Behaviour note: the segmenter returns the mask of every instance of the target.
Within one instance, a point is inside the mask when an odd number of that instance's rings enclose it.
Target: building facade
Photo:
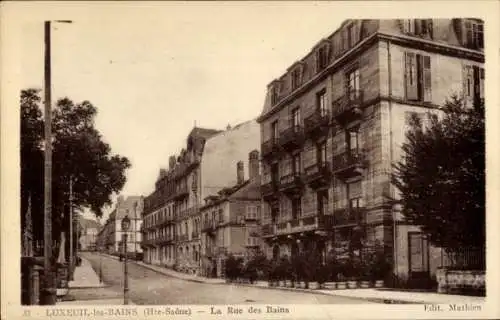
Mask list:
[[[202,260],[201,247],[201,231],[202,227],[200,210],[204,198],[211,195],[216,195],[219,190],[236,184],[236,176],[227,172],[227,167],[235,167],[238,160],[246,158],[251,150],[258,149],[260,141],[258,122],[252,120],[222,131],[195,127],[188,136],[186,146],[178,156],[171,156],[169,160],[169,169],[161,172],[153,193],[146,198],[144,216],[145,223],[143,231],[145,239],[143,244],[146,262],[171,267],[183,272],[196,273],[200,272]],[[162,212],[168,217],[164,220],[154,216],[161,216]]]
[[[141,230],[142,226],[143,196],[130,196],[126,198],[119,196],[115,207],[102,229],[98,235],[98,244],[107,252],[113,254],[120,254],[123,250],[123,235],[126,233],[121,230],[121,221],[126,215],[130,220],[130,226],[128,231],[127,246],[127,251],[136,254],[142,252],[141,244],[142,240]]]
[[[96,221],[91,219],[86,219],[80,216],[79,223],[79,230],[76,231],[80,233],[79,244],[79,248],[84,251],[93,251],[97,249],[98,234],[101,230],[102,226]]]
[[[360,249],[366,244],[378,241],[384,244],[387,256],[392,257],[394,278],[401,282],[419,281],[431,277],[440,263],[441,249],[432,247],[417,226],[407,225],[402,219],[399,208],[392,203],[400,196],[391,181],[392,164],[402,158],[401,148],[411,115],[415,113],[426,119],[428,111],[435,112],[455,93],[470,104],[475,100],[484,98],[484,82],[483,25],[481,21],[470,19],[413,19],[409,20],[347,20],[338,30],[315,45],[310,53],[289,67],[286,73],[269,84],[263,111],[258,120],[261,126],[263,221],[262,233],[268,256],[292,256],[303,250],[313,250],[324,259],[329,252],[337,252],[346,245],[352,249],[353,239],[360,235]]]
[[[246,259],[260,248],[260,232],[259,223],[261,204],[259,167],[259,152],[255,150],[249,154],[249,177],[245,180],[244,173],[244,165],[242,161],[238,162],[236,171],[237,183],[233,186],[219,190],[218,195],[212,195],[205,198],[205,204],[200,209],[203,224],[201,236],[202,252],[202,275],[212,277],[225,277],[225,261],[229,255]]]

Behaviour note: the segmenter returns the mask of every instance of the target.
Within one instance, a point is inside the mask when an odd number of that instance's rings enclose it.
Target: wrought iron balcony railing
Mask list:
[[[345,124],[350,122],[354,120],[360,119],[362,115],[363,91],[361,90],[350,90],[344,95],[333,102],[333,117],[341,124]]]
[[[276,137],[268,140],[261,144],[261,154],[264,159],[269,159],[273,158],[277,155],[278,155],[281,149],[280,146],[278,137]]]
[[[304,133],[309,137],[316,138],[327,135],[330,127],[331,117],[331,113],[327,110],[316,110],[304,120]]]
[[[330,181],[331,177],[331,168],[329,162],[318,162],[304,169],[304,179],[307,184],[311,187],[315,189],[320,187],[327,186]]]
[[[356,208],[352,207],[350,208],[345,208],[334,210],[334,227],[342,226],[353,225],[359,224],[363,222],[363,216],[366,210],[362,207]]]
[[[342,153],[333,157],[333,166],[332,164],[333,172],[340,178],[347,178],[360,175],[362,174],[363,170],[367,166],[366,155],[364,148],[359,150],[350,150]]]
[[[304,141],[304,132],[303,128],[299,125],[292,125],[280,134],[280,144],[283,149],[290,151],[295,150],[303,145]]]
[[[288,194],[297,194],[301,192],[302,192],[303,185],[300,173],[296,172],[298,173],[293,173],[285,175],[280,178],[280,188],[279,186],[280,191],[284,192]]]

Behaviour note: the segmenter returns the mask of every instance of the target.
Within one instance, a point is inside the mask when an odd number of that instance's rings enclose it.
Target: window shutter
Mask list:
[[[426,27],[426,32],[428,36],[432,39],[433,39],[433,20],[431,19],[426,19],[425,21],[424,19],[424,24]]]
[[[348,38],[347,34],[348,30],[347,29],[343,29],[345,30],[342,30],[342,50],[343,52],[347,50],[348,48]]]
[[[484,27],[482,23],[479,23],[477,26],[477,37],[478,47],[479,49],[483,49],[484,47]]]
[[[432,84],[431,67],[431,61],[430,56],[423,56],[423,98],[424,102],[431,102],[432,98],[431,91]]]
[[[417,72],[416,65],[416,57],[415,53],[409,52],[405,52],[405,70],[406,92],[406,96],[408,100],[418,100]]]
[[[356,45],[360,40],[360,23],[359,23],[356,21],[353,25],[353,37],[354,37],[353,41],[353,45]]]
[[[480,99],[484,102],[485,94],[484,92],[485,88],[484,84],[485,78],[485,72],[484,68],[479,68],[480,75],[479,80],[479,85],[480,89],[479,92]]]
[[[463,93],[464,105],[467,106],[471,106],[473,101],[473,80],[472,67],[464,64],[462,73],[463,85]]]
[[[423,33],[423,29],[422,24],[423,20],[419,19],[415,19],[411,22],[414,23],[414,30],[416,35],[421,35]]]
[[[409,33],[410,29],[409,31],[408,19],[401,19],[397,21],[399,22],[398,23],[400,28],[403,33]]]
[[[464,24],[464,32],[465,40],[464,38],[465,46],[469,47],[474,43],[473,36],[473,26],[471,22],[469,21],[465,21]]]

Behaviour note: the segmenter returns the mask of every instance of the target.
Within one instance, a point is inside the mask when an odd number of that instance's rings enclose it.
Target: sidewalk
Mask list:
[[[373,288],[367,289],[309,289],[296,288],[274,287],[269,287],[266,281],[258,281],[254,284],[232,283],[231,285],[245,286],[263,288],[272,290],[295,291],[344,297],[362,299],[380,303],[402,303],[433,304],[458,303],[472,303],[476,304],[485,302],[485,297],[444,294],[429,292],[419,292],[401,291],[385,289],[377,289]],[[214,284],[226,284],[225,279],[213,278],[208,278],[179,272],[159,266],[152,265],[139,261],[132,261],[136,264],[165,275],[189,281],[201,283]],[[117,257],[105,254],[107,256],[118,260]]]
[[[121,293],[108,289],[104,283],[101,283],[98,276],[92,267],[89,261],[82,257],[81,265],[76,267],[74,273],[74,279],[69,282],[69,293],[65,301],[56,302],[59,305],[123,305],[123,297]],[[132,305],[135,304],[131,302],[128,304]]]

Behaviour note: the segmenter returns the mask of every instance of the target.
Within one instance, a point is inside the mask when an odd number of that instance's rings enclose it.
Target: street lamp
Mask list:
[[[127,233],[130,227],[130,220],[128,216],[128,215],[122,219],[121,223],[121,227],[123,234],[123,240],[124,250],[123,248],[124,256],[124,304],[128,306],[129,299],[128,294],[129,290],[128,285],[128,279],[127,258],[127,239],[128,235]]]
[[[40,304],[45,305],[55,305],[56,301],[56,291],[51,263],[52,257],[52,135],[51,92],[52,88],[51,81],[51,21],[44,21],[44,44],[45,48],[44,69],[44,137],[45,142],[44,149],[44,284],[40,300]],[[73,23],[69,20],[57,20],[53,22],[64,23]]]
[[[103,283],[102,268],[102,250],[103,252],[101,237],[98,236],[100,235],[102,236],[103,229],[102,231],[102,228],[99,232],[96,243],[99,254],[99,280],[101,285]],[[101,221],[99,217],[99,226],[101,226]],[[97,245],[97,241],[99,242]]]

